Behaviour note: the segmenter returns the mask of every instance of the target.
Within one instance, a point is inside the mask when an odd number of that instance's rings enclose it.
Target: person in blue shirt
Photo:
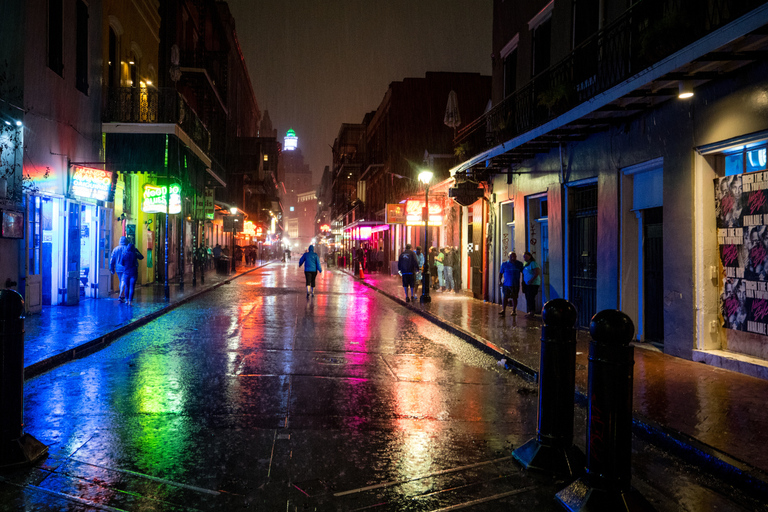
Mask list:
[[[507,303],[511,298],[512,304],[512,316],[516,315],[517,305],[520,287],[520,282],[523,269],[523,264],[518,260],[515,251],[508,253],[508,260],[503,263],[500,268],[499,278],[502,291],[502,310],[498,313],[504,316]]]
[[[124,268],[122,277],[123,283],[122,287],[124,288],[128,305],[131,306],[133,302],[134,293],[136,281],[138,280],[138,269],[139,265],[138,261],[145,258],[136,248],[134,244],[130,243],[124,249],[121,259],[121,263]]]
[[[322,272],[320,260],[318,256],[314,251],[314,246],[310,245],[307,252],[302,255],[299,262],[299,267],[304,266],[306,289],[307,287],[307,298],[311,296],[314,297],[314,290],[317,274]]]

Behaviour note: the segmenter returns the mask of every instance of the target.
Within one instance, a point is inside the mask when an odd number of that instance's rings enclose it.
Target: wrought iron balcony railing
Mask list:
[[[533,78],[529,83],[515,91],[485,114],[461,129],[454,140],[456,152],[463,161],[550,121],[691,44],[706,35],[765,3],[765,0],[640,0],[619,17],[575,49],[564,59]]]
[[[148,123],[177,124],[204,152],[209,153],[211,148],[211,140],[210,133],[182,96],[174,88],[137,88],[124,87],[107,89],[107,106],[104,111],[103,122],[110,123]]]

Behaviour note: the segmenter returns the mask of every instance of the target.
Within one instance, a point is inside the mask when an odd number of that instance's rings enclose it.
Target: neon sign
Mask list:
[[[423,226],[424,222],[422,215],[423,210],[425,206],[425,201],[413,200],[408,200],[406,203],[406,225],[413,226]],[[441,226],[443,222],[442,205],[437,201],[429,203],[429,226]]]
[[[111,189],[112,175],[112,171],[75,166],[72,178],[70,192],[74,195],[83,198],[93,199],[101,201],[107,201]]]
[[[181,187],[178,183],[173,183],[169,187],[146,184],[144,186],[142,205],[142,211],[145,213],[166,213],[166,197],[169,196],[168,214],[177,214],[181,212]]]
[[[330,225],[326,224],[324,224],[320,226],[320,230],[323,232],[327,232],[331,230]]]
[[[244,224],[243,233],[248,236],[256,236],[256,228],[253,222],[251,221],[246,221]]]

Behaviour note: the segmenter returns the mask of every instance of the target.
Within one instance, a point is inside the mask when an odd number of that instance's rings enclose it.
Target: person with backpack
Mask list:
[[[415,274],[418,269],[418,260],[416,255],[411,248],[411,244],[407,244],[398,259],[398,270],[402,277],[402,282],[405,293],[405,301],[408,303],[415,299],[414,293],[415,287]],[[410,297],[408,291],[409,287],[411,292]]]
[[[123,275],[123,284],[122,286],[125,290],[128,306],[132,306],[136,280],[138,279],[138,261],[145,258],[136,248],[134,244],[129,243],[124,250],[121,259],[121,263],[124,268]]]
[[[311,296],[314,297],[314,288],[317,274],[322,272],[320,260],[319,256],[314,251],[314,246],[309,244],[308,251],[301,256],[299,263],[299,267],[304,266],[305,280],[307,291],[307,298]]]

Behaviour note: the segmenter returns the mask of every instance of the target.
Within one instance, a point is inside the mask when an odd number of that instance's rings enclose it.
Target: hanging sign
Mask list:
[[[721,283],[720,305],[724,328],[764,335],[768,335],[768,189],[768,172],[754,172],[754,173],[734,175],[715,179],[715,196],[717,232],[719,251],[723,273]]]
[[[406,203],[406,225],[411,226],[424,226],[423,211],[426,206],[425,201],[415,200],[408,200]],[[442,208],[442,204],[437,201],[434,202],[430,201],[429,206],[429,226],[441,226],[443,222]]]
[[[169,187],[149,184],[144,184],[142,203],[142,211],[145,213],[166,213],[166,198],[169,198],[168,209],[168,213],[173,214],[177,214],[181,212],[181,186],[177,183],[172,183]]]
[[[406,218],[406,204],[386,204],[386,216],[385,221],[389,224],[405,224],[407,219]]]
[[[112,185],[112,172],[104,170],[77,166],[73,166],[73,172],[71,180],[70,193],[75,196],[82,198],[92,199],[102,201],[107,201]]]
[[[204,202],[205,216],[206,219],[213,220],[215,215],[214,198],[214,188],[205,188],[205,198]]]

